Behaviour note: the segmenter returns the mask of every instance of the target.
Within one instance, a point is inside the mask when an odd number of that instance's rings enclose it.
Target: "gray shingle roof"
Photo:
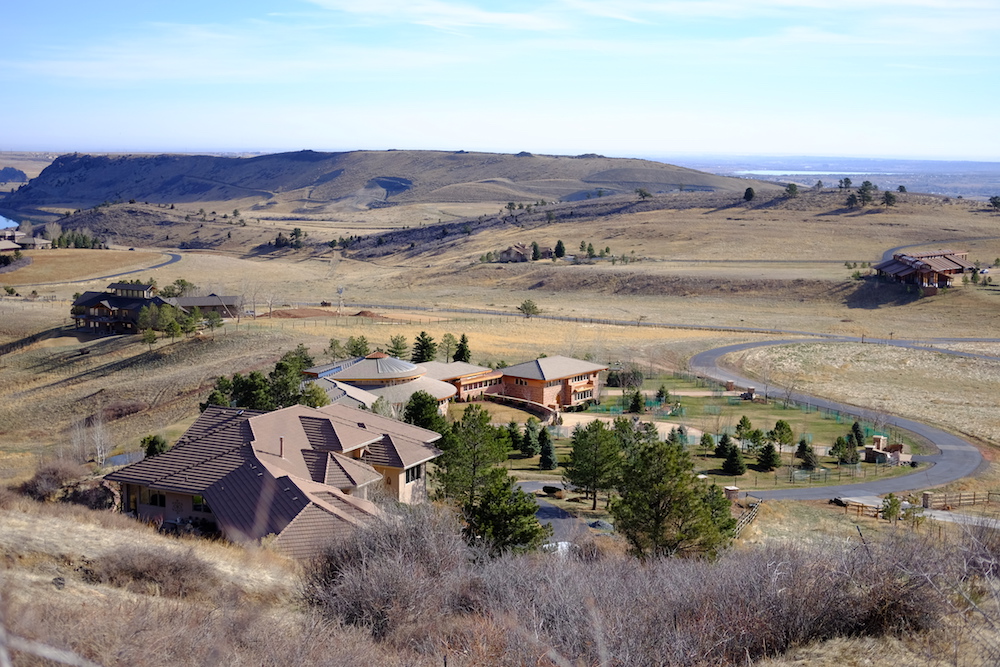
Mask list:
[[[541,380],[553,380],[567,378],[583,374],[606,370],[608,366],[562,356],[552,356],[529,361],[502,369],[504,376]]]

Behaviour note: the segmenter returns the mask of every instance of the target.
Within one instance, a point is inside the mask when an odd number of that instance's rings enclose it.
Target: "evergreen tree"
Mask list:
[[[682,446],[658,440],[644,444],[625,458],[618,488],[620,498],[611,504],[611,513],[615,520],[616,528],[629,542],[632,552],[641,558],[701,554],[713,556],[725,545],[731,534],[732,520],[723,513],[717,495],[710,492],[709,487],[695,477],[693,465]]]
[[[323,389],[317,384],[313,382],[308,382],[303,388],[298,397],[298,403],[309,407],[317,408],[322,407],[330,403],[329,397]]]
[[[354,337],[352,336],[348,338],[346,346],[346,352],[351,357],[362,357],[367,356],[370,352],[369,345],[366,337],[362,336]]]
[[[742,415],[740,420],[737,425],[735,432],[736,436],[741,442],[743,445],[748,440],[753,429],[752,423],[746,415]]]
[[[406,337],[401,334],[399,335],[391,336],[390,339],[388,348],[385,352],[390,356],[401,359],[406,355],[409,350],[409,346]]]
[[[146,458],[150,458],[165,452],[169,449],[168,443],[164,437],[158,434],[144,436],[141,440],[140,444],[144,452]]]
[[[452,360],[456,362],[462,362],[469,363],[471,359],[471,352],[469,348],[467,335],[463,333],[460,337],[454,354]]]
[[[524,433],[521,439],[520,450],[523,456],[528,457],[532,457],[540,454],[540,443],[539,438],[542,428],[539,420],[533,416],[528,418],[525,425]]]
[[[753,200],[755,197],[755,190],[751,187],[747,187],[744,193],[743,199],[748,202]]]
[[[548,429],[543,427],[539,433],[539,443],[541,454],[539,466],[541,470],[554,470],[558,465],[557,457],[553,441],[549,433]]]
[[[779,450],[786,446],[791,446],[794,442],[794,434],[788,422],[784,420],[777,420],[773,429],[768,434],[768,439],[778,445]]]
[[[243,376],[238,373],[232,377],[230,405],[247,409],[269,411],[274,409],[268,382],[266,377],[259,371],[252,371],[249,375]]]
[[[500,434],[500,430],[490,424],[491,414],[479,405],[471,405],[466,408],[460,421],[451,426],[451,436],[441,446],[442,454],[435,462],[439,497],[452,499],[462,508],[477,507],[488,487],[507,476],[506,470],[495,466],[507,459],[507,439]]]
[[[510,445],[510,449],[521,451],[522,447],[522,440],[523,440],[521,427],[516,420],[512,419],[511,420],[506,427],[507,435]]]
[[[574,428],[570,455],[565,467],[565,478],[571,485],[583,489],[587,495],[592,497],[592,509],[597,510],[597,492],[610,489],[615,482],[618,474],[620,462],[620,452],[614,436],[600,420],[594,420],[585,426],[578,425]]]
[[[736,448],[735,444],[732,440],[728,433],[723,433],[723,434],[718,441],[715,448],[714,455],[718,458],[727,458],[729,454],[730,449]]]
[[[557,258],[561,258],[565,256],[566,249],[564,244],[562,240],[557,240],[554,250],[554,256]]]
[[[404,409],[403,420],[407,423],[437,432],[444,436],[450,430],[446,419],[440,413],[438,400],[428,392],[421,390],[412,394]]]
[[[431,336],[422,330],[415,339],[412,351],[411,362],[416,363],[420,363],[434,360],[437,352],[437,344]]]
[[[853,436],[855,447],[861,447],[865,446],[865,438],[864,431],[861,425],[857,420],[851,425],[851,433]]]
[[[665,385],[661,384],[657,391],[655,398],[658,404],[662,405],[662,404],[670,402],[671,398],[670,394]]]
[[[628,412],[635,414],[642,414],[645,410],[645,403],[643,395],[639,389],[636,389],[631,395]]]
[[[451,358],[452,350],[457,348],[457,339],[450,333],[445,333],[442,337],[439,347],[446,363],[452,360]]]
[[[716,443],[715,440],[711,434],[707,432],[704,432],[701,437],[700,442],[701,447],[703,448],[706,454],[711,449],[713,449]]]
[[[494,557],[508,552],[521,553],[536,549],[552,534],[551,524],[541,525],[536,516],[538,506],[533,496],[516,486],[516,480],[501,469],[493,469],[499,474],[488,477],[476,502],[466,504],[462,507],[466,522],[463,532],[466,540],[473,544],[482,543]]]
[[[768,442],[762,449],[758,457],[758,463],[766,472],[780,467],[782,463],[780,454],[775,447],[773,443]]]
[[[738,476],[743,475],[746,471],[746,465],[739,448],[731,447],[723,464],[722,469],[723,473],[730,476]]]

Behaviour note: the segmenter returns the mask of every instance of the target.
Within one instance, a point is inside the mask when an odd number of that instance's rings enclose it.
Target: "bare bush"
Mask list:
[[[206,562],[195,555],[194,551],[153,550],[137,546],[133,546],[104,554],[87,563],[82,573],[86,582],[106,584],[126,589],[134,592],[181,598],[193,596],[208,597],[217,589],[218,579],[212,567]]]
[[[32,478],[22,484],[20,488],[21,493],[38,501],[44,501],[52,499],[65,485],[82,477],[85,473],[80,466],[61,460],[55,460],[43,464],[37,470]]]
[[[361,533],[356,546],[345,540],[318,561],[310,577],[310,596],[330,618],[366,628],[376,640],[428,654],[434,652],[491,655],[495,664],[534,664],[546,654],[582,664],[665,665],[737,664],[779,654],[808,642],[835,637],[906,635],[931,628],[948,608],[933,578],[946,570],[942,550],[913,538],[888,540],[868,546],[833,544],[810,548],[782,545],[726,553],[716,561],[663,559],[642,563],[586,539],[567,555],[541,554],[482,559],[462,545],[452,520],[435,519],[432,510],[424,508],[413,526],[417,514],[401,515]]]

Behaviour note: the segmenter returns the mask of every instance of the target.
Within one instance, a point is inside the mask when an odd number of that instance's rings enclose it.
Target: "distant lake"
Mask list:
[[[899,172],[885,172],[865,171],[861,170],[855,171],[820,171],[810,170],[806,171],[786,170],[765,170],[746,170],[736,171],[732,173],[738,174],[770,176],[795,175],[894,175],[899,175]]]

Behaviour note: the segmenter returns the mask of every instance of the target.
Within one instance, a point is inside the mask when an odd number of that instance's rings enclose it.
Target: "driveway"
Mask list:
[[[914,456],[914,460],[931,463],[931,467],[921,473],[857,484],[754,492],[753,495],[768,499],[816,500],[846,495],[882,495],[890,492],[899,493],[943,485],[973,474],[983,462],[980,452],[968,441],[938,428],[900,417],[889,416],[887,422],[892,425],[916,433],[933,443],[939,450],[938,454],[926,456]],[[719,359],[724,355],[757,347],[812,342],[800,339],[786,339],[725,346],[700,353],[691,358],[688,365],[693,372],[722,382],[731,381],[742,387],[754,386],[759,388],[761,383],[719,366]],[[863,408],[795,392],[789,397],[794,401],[811,404],[820,408],[859,416]],[[884,343],[914,349],[924,349],[923,346],[905,341],[878,341]],[[859,342],[852,338],[844,341]],[[968,357],[968,353],[955,353]]]

